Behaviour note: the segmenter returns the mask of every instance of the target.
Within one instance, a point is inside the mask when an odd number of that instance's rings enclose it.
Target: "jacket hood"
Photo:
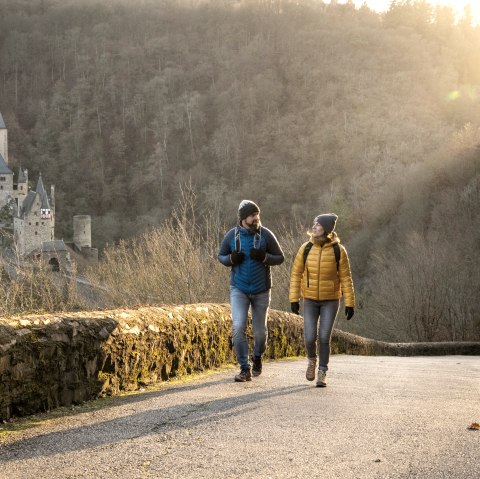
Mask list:
[[[325,246],[333,246],[333,244],[338,244],[340,243],[340,239],[336,233],[337,232],[333,232],[328,235],[327,240],[324,245]],[[312,234],[310,234],[310,236],[309,241],[314,244],[320,245],[320,241],[312,236]]]

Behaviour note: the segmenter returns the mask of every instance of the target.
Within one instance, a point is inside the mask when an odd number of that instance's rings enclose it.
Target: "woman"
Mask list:
[[[291,274],[289,299],[293,313],[299,314],[301,296],[303,300],[304,336],[308,362],[306,373],[306,379],[312,382],[315,378],[317,351],[317,336],[319,361],[316,387],[325,387],[330,353],[331,337],[342,294],[344,299],[346,319],[350,320],[354,314],[355,300],[354,291],[347,251],[340,243],[338,236],[334,231],[337,219],[337,214],[330,213],[317,216],[314,220],[310,240],[300,247],[294,261]]]

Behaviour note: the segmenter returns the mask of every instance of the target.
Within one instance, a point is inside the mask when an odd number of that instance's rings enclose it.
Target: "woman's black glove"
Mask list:
[[[266,251],[261,249],[253,248],[250,251],[250,257],[255,260],[262,262],[265,260],[266,255]]]
[[[291,302],[291,309],[292,313],[299,315],[300,306],[299,302]]]
[[[346,319],[349,320],[354,316],[354,308],[352,307],[345,307],[345,311]]]
[[[245,255],[243,252],[233,252],[230,254],[230,258],[232,265],[238,265],[242,263],[244,261]]]

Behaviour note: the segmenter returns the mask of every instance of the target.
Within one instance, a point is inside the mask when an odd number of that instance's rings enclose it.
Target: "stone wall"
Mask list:
[[[235,362],[231,341],[230,307],[226,305],[198,304],[194,305],[151,307],[123,310],[71,313],[62,315],[31,315],[18,318],[0,319],[0,420],[30,414],[76,403],[104,395],[113,395],[123,391],[130,391],[159,381]],[[335,330],[332,345],[332,353],[387,355],[450,354],[480,354],[480,343],[428,343],[394,344],[379,342]],[[302,317],[271,309],[268,322],[269,334],[266,357],[271,359],[304,355]]]
[[[226,305],[199,304],[180,306],[150,307],[125,310],[72,313],[63,315],[42,315],[0,320],[0,419],[31,414],[105,395],[112,395],[161,381],[235,361],[231,340],[230,307]],[[283,312],[272,312],[269,321],[268,359],[303,354],[302,319]]]
[[[366,338],[342,331],[335,330],[333,335],[332,346],[332,353],[337,354],[341,353],[346,354],[383,356],[424,356],[459,355],[480,355],[480,342],[428,342],[406,343],[389,343]]]

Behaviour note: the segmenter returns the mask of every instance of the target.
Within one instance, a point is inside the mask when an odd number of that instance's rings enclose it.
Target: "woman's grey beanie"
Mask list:
[[[326,234],[333,232],[335,228],[336,222],[338,218],[337,214],[332,213],[328,213],[326,214],[322,214],[315,217],[314,222],[320,224],[323,228]]]
[[[242,200],[240,203],[238,211],[238,217],[239,221],[241,221],[246,218],[250,215],[256,213],[260,213],[260,209],[259,208],[253,201],[247,200]]]

